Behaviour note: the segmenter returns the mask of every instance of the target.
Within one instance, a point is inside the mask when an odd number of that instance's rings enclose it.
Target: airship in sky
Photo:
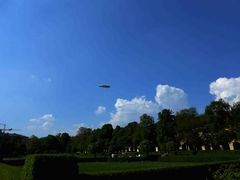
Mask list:
[[[99,87],[102,88],[110,88],[110,85],[106,84],[100,84]]]

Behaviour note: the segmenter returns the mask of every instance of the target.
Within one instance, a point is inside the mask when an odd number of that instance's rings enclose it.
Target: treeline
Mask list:
[[[174,114],[170,109],[164,109],[158,113],[158,120],[155,122],[153,117],[146,114],[143,114],[140,118],[139,123],[135,122],[130,122],[127,126],[123,127],[118,126],[114,129],[111,124],[106,124],[102,126],[102,128],[91,130],[93,129],[81,127],[78,132],[78,133],[73,139],[75,142],[74,151],[78,151],[82,153],[100,153],[104,152],[113,153],[117,153],[125,151],[135,151],[150,152],[155,151],[157,146],[159,151],[165,152],[174,151],[181,149],[197,151],[202,149],[203,145],[207,151],[211,149],[215,150],[222,149],[229,150],[229,143],[234,141],[235,150],[239,148],[239,143],[237,142],[240,137],[240,101],[232,106],[225,102],[221,98],[221,100],[211,102],[205,109],[204,114],[198,114],[195,108],[184,109]]]
[[[198,114],[195,108],[184,109],[175,113],[174,113],[169,109],[164,109],[158,113],[158,117],[156,120],[151,116],[144,114],[140,117],[140,122],[130,122],[124,127],[116,126],[115,128],[110,124],[104,124],[101,128],[93,129],[85,127],[80,127],[76,136],[70,136],[66,133],[59,134],[55,136],[51,135],[41,138],[32,135],[30,138],[21,138],[17,140],[12,140],[9,147],[9,142],[3,139],[8,139],[6,135],[1,135],[0,148],[0,153],[3,153],[2,148],[6,150],[3,152],[7,155],[34,154],[39,153],[78,153],[89,154],[108,153],[106,154],[130,151],[140,151],[146,153],[153,152],[157,149],[162,152],[178,151],[181,146],[181,150],[190,150],[197,151],[202,149],[203,145],[206,150],[229,149],[229,143],[234,142],[235,149],[239,148],[238,140],[240,140],[240,102],[236,103],[232,106],[222,100],[218,100],[210,103],[205,109],[204,114]],[[13,153],[7,154],[7,152],[15,152]]]

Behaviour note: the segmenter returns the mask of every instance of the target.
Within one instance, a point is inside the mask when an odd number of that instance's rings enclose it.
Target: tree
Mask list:
[[[112,138],[113,128],[111,124],[106,124],[102,126],[101,131],[101,136],[100,134],[101,138],[102,138],[106,140],[110,140]]]
[[[149,153],[154,151],[154,144],[150,141],[145,139],[145,140],[142,141],[139,146],[140,148],[140,152],[144,153],[144,154],[148,155]]]
[[[205,118],[211,131],[213,132],[217,132],[226,128],[229,128],[229,122],[231,122],[230,105],[221,99],[220,100],[211,102],[212,103],[205,108]]]
[[[237,138],[240,139],[240,102],[235,103],[232,107],[231,114],[232,112],[232,118],[231,129],[237,134]]]
[[[141,135],[140,125],[136,122],[131,122],[123,129],[125,129],[127,141],[127,146],[130,147],[134,148],[134,149],[138,147],[142,139],[142,133]]]
[[[114,129],[112,138],[110,142],[109,149],[109,151],[113,153],[117,153],[126,148],[129,144],[129,139],[126,128],[123,128],[119,126],[115,126],[117,127]]]
[[[176,113],[176,127],[178,140],[183,143],[187,146],[195,149],[200,146],[201,143],[199,135],[200,131],[199,127],[200,128],[202,124],[201,119],[200,119],[196,110],[196,108],[187,108],[189,109],[184,109]]]
[[[219,137],[221,137],[224,131],[229,130],[231,131],[231,121],[232,123],[231,116],[231,106],[227,103],[221,99],[220,100],[211,102],[210,105],[206,106],[205,111],[204,117],[206,121],[205,129],[205,133],[207,133],[211,138],[211,143],[213,147],[218,148],[219,146],[222,142]]]
[[[57,137],[52,135],[47,135],[49,136],[40,139],[42,147],[41,148],[43,149],[43,153],[60,153],[61,151],[61,145]]]
[[[142,138],[142,140],[147,140],[153,142],[151,143],[155,143],[156,136],[155,131],[155,126],[153,117],[146,114],[144,114],[140,117],[140,121],[139,126]]]
[[[60,133],[55,137],[57,137],[59,142],[60,142],[61,148],[61,152],[68,152],[66,151],[70,148],[68,147],[70,142],[71,138],[68,133],[64,132],[66,133]]]
[[[100,142],[103,144],[103,148],[102,146],[104,152],[107,152],[110,144],[111,138],[112,140],[113,128],[111,124],[105,124],[105,126],[104,124],[100,130],[100,139],[98,139],[98,142]]]
[[[80,127],[77,132],[77,136],[84,134],[89,134],[92,130],[90,128],[84,127]]]
[[[229,150],[229,142],[230,142],[234,139],[236,138],[236,133],[230,130],[223,130],[219,131],[216,138],[217,138],[217,142],[222,145],[225,150]]]
[[[175,140],[176,136],[176,128],[175,117],[172,112],[171,110],[167,109],[163,109],[161,113],[160,111],[158,114],[157,131],[157,139],[159,146],[162,143],[166,143],[166,142]]]
[[[39,153],[41,148],[41,143],[39,138],[33,135],[28,139],[28,140],[26,144],[27,153],[30,154],[32,154]]]
[[[80,127],[78,131],[76,136],[72,138],[71,143],[71,148],[73,152],[76,152],[87,153],[89,145],[91,142],[91,138],[92,140],[93,133],[92,129],[84,127]]]

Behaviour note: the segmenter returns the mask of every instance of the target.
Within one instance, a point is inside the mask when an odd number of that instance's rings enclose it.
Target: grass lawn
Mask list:
[[[3,180],[16,180],[20,179],[22,171],[23,166],[13,166],[1,163],[0,164],[0,179]]]
[[[135,170],[140,171],[165,168],[178,167],[195,166],[205,164],[207,163],[197,162],[150,162],[146,161],[148,162],[87,162],[79,163],[79,173],[82,174],[90,174],[88,175],[100,174],[115,173],[122,172],[137,171]]]
[[[144,171],[160,169],[165,168],[171,168],[195,166],[201,165],[212,164],[220,162],[225,162],[240,161],[240,152],[220,151],[214,152],[201,152],[196,155],[187,154],[171,155],[167,157],[161,158],[160,161],[153,161],[125,162],[78,162],[79,170],[79,174],[95,175],[120,173],[125,172]],[[8,165],[0,162],[0,180],[19,180],[24,166],[18,166]]]
[[[82,162],[78,164],[79,168],[79,173],[82,174],[86,174],[93,175],[100,174],[115,173],[133,171],[140,171],[165,168],[183,167],[190,166],[194,166],[206,164],[210,164],[220,162],[230,162],[236,160],[240,160],[240,152],[222,151],[212,151],[210,152],[203,152],[199,153],[196,155],[183,155],[185,154],[177,155],[172,155],[168,157],[163,158],[159,161],[153,162],[146,161],[134,162]]]

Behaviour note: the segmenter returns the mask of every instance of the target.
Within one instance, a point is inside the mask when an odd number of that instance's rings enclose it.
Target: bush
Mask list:
[[[43,155],[31,155],[26,158],[23,175],[23,180],[30,180],[61,179],[77,179],[78,175],[77,157],[70,155],[52,155],[54,154],[49,155],[45,155],[41,154]]]
[[[240,173],[239,171],[240,167],[240,163],[235,163],[237,164],[227,164],[223,165],[217,170],[213,173],[213,179],[218,180],[231,180],[240,179]]]
[[[23,166],[25,162],[25,158],[4,158],[3,157],[2,162],[9,165],[18,166]]]

